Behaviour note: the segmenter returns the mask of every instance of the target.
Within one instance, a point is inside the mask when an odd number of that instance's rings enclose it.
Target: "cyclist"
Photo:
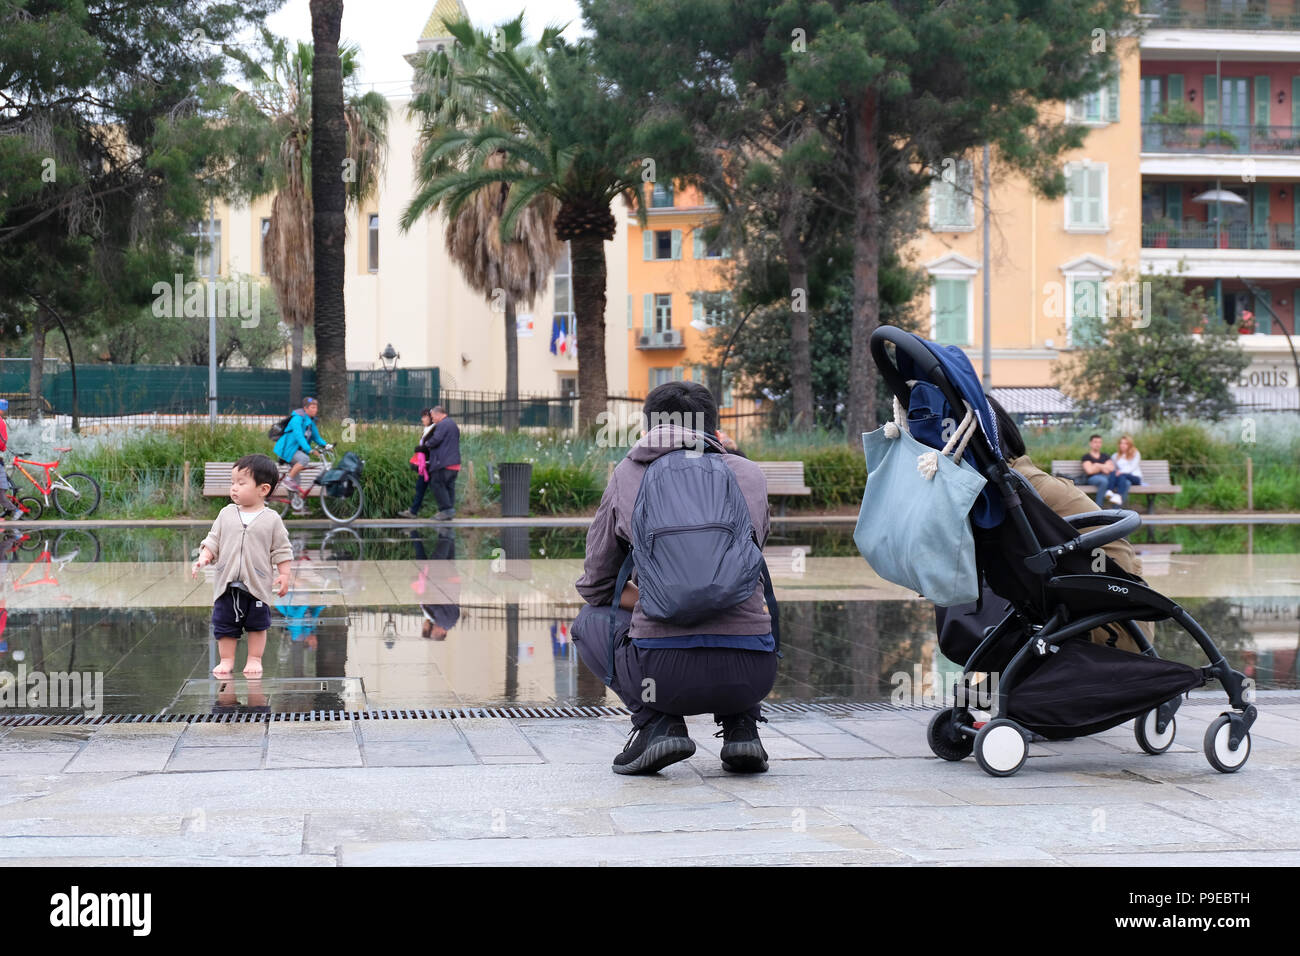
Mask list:
[[[13,491],[13,487],[8,478],[7,471],[3,457],[0,457],[0,519],[19,513],[19,509],[10,497]],[[7,450],[8,431],[6,417],[9,405],[8,399],[0,399],[0,454]]]
[[[315,446],[326,451],[334,446],[323,440],[316,428],[315,421],[320,406],[314,397],[306,397],[303,406],[292,413],[282,435],[277,439],[273,452],[281,462],[290,465],[290,470],[281,483],[298,495],[305,495],[307,491],[298,484],[297,476],[309,462]]]

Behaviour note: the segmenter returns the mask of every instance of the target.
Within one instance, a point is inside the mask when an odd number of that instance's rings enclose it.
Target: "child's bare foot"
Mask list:
[[[221,659],[218,665],[213,669],[212,673],[214,677],[222,678],[232,676],[234,667],[234,661],[232,657],[231,659]]]
[[[245,676],[252,677],[260,677],[263,672],[262,662],[260,658],[250,658],[247,661],[243,672]]]

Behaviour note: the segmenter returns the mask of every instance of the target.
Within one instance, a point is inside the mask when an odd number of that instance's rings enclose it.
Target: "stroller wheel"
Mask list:
[[[1017,724],[1007,719],[997,718],[986,723],[976,736],[973,749],[978,764],[988,774],[999,777],[1012,776],[1022,767],[1027,757],[1027,744],[1026,735]]]
[[[1250,736],[1248,732],[1244,735],[1235,751],[1230,748],[1231,716],[1224,713],[1208,726],[1204,739],[1204,751],[1209,764],[1222,773],[1231,773],[1237,771],[1245,764],[1250,752]]]
[[[1163,753],[1173,744],[1176,733],[1176,718],[1171,716],[1163,734],[1157,732],[1157,709],[1153,708],[1136,717],[1134,728],[1135,738],[1142,750],[1149,754],[1155,755]]]
[[[969,713],[952,708],[948,708],[934,715],[927,728],[927,741],[934,755],[948,761],[960,761],[971,754],[974,744],[972,738],[957,731],[954,725],[962,718],[969,724]]]

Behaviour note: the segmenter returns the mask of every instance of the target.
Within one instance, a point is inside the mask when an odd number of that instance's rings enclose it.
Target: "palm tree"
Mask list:
[[[493,38],[460,21],[446,26],[475,70],[455,71],[450,80],[456,96],[490,105],[492,109],[464,113],[464,123],[428,129],[417,168],[417,192],[403,216],[404,227],[440,205],[451,219],[484,188],[504,186],[507,191],[500,218],[500,235],[508,242],[525,211],[541,196],[550,196],[558,205],[553,227],[558,240],[570,242],[579,375],[579,428],[590,429],[606,406],[605,332],[606,270],[604,243],[615,238],[616,222],[609,205],[621,195],[645,221],[641,155],[633,144],[638,120],[596,75],[586,41],[568,46],[553,27],[544,31],[537,47],[535,69],[518,46],[518,20],[501,27]]]
[[[246,109],[242,122],[270,124],[271,133],[263,137],[273,144],[277,153],[266,158],[265,183],[276,190],[265,243],[267,272],[282,315],[292,334],[291,399],[295,405],[302,400],[302,358],[305,329],[313,320],[315,304],[314,223],[311,182],[313,47],[300,42],[291,53],[285,41],[263,32],[270,54],[267,68],[238,50],[232,50],[251,86],[243,102],[254,107],[251,116]],[[375,192],[385,161],[388,115],[388,103],[379,92],[354,93],[347,98],[344,112],[347,142],[348,175],[343,176],[347,200],[357,206]],[[358,47],[344,46],[339,54],[343,79],[352,80],[358,71]],[[322,350],[318,339],[318,361]]]
[[[346,370],[346,327],[344,293],[347,185],[342,174],[347,153],[347,130],[342,69],[339,47],[343,0],[310,0],[315,66],[311,78],[313,136],[310,151],[313,218],[314,312],[318,392],[330,414],[348,415],[348,384]]]
[[[504,331],[506,351],[506,394],[504,428],[511,432],[519,427],[517,304],[529,305],[545,290],[549,277],[565,247],[553,234],[558,205],[554,198],[542,193],[522,211],[509,238],[502,239],[501,221],[509,196],[509,187],[502,182],[482,188],[446,222],[446,247],[470,286],[491,301],[504,297]],[[421,118],[423,144],[427,146],[438,132],[464,124],[490,107],[479,98],[474,90],[460,87],[455,77],[479,65],[460,43],[455,45],[451,54],[440,51],[426,55],[417,65],[416,92],[409,107],[410,115]],[[500,36],[516,47],[522,39],[522,16],[504,27]],[[498,150],[487,157],[484,166],[493,169],[505,168],[506,152]],[[408,215],[402,219],[402,230],[407,232],[416,218]]]

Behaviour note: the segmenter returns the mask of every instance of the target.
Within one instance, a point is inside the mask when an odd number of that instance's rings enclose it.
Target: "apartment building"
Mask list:
[[[1264,408],[1296,408],[1298,383],[1288,340],[1300,315],[1300,258],[1296,252],[1296,225],[1300,218],[1300,2],[1293,0],[1168,0],[1143,6],[1141,36],[1118,39],[1119,80],[1064,108],[1064,118],[1090,130],[1082,148],[1062,158],[1069,188],[1061,200],[1040,200],[1023,180],[992,170],[990,268],[992,383],[1001,389],[1049,386],[1055,365],[1072,350],[1095,343],[1104,322],[1135,319],[1142,300],[1120,282],[1142,272],[1178,273],[1214,300],[1215,318],[1239,331],[1252,364],[1232,386],[1241,402]],[[979,368],[983,345],[981,157],[956,159],[930,189],[930,230],[914,244],[915,257],[932,279],[927,290],[930,337],[964,347]]]

